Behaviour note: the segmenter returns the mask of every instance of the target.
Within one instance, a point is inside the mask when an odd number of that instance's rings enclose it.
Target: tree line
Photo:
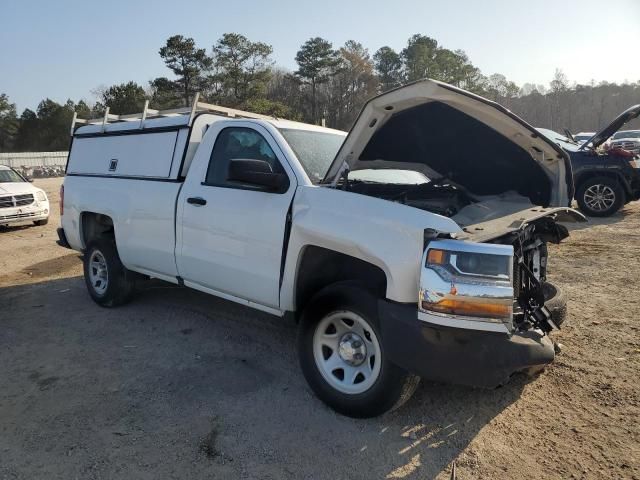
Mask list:
[[[501,103],[534,125],[562,131],[565,127],[573,131],[595,130],[629,106],[640,101],[640,81],[629,83],[571,84],[561,70],[557,70],[548,86],[527,83],[520,87],[501,74],[485,75],[473,64],[464,51],[447,49],[432,38],[419,34],[411,36],[402,50],[397,51],[385,45],[372,54],[359,42],[351,39],[337,49],[329,41],[317,36],[302,44],[295,57],[297,70],[289,71],[276,65],[272,58],[273,48],[265,42],[253,41],[238,33],[225,33],[212,47],[209,53],[192,39],[179,35],[169,37],[157,53],[172,75],[155,78],[143,86],[133,81],[96,89],[96,103],[69,100],[63,105],[48,98],[41,101],[35,111],[26,108],[20,116],[6,94],[0,93],[0,151],[52,151],[68,149],[68,133],[73,112],[82,118],[101,117],[107,106],[114,115],[141,112],[147,99],[155,110],[190,105],[197,91],[209,103],[347,130],[368,98],[406,83],[425,78],[437,79]]]

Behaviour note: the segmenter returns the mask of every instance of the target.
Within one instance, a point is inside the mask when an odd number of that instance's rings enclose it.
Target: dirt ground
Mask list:
[[[296,325],[210,296],[158,282],[149,282],[130,305],[112,310],[97,307],[86,293],[78,254],[55,245],[59,179],[35,180],[51,197],[53,214],[48,226],[0,228],[0,479],[182,478],[315,479],[367,478],[448,479],[455,461],[458,479],[609,479],[640,478],[640,308],[639,291],[640,203],[629,205],[614,217],[574,229],[563,245],[551,249],[550,278],[565,289],[571,310],[565,328],[552,336],[565,347],[554,363],[535,380],[517,379],[499,390],[487,391],[423,382],[411,401],[399,410],[376,419],[355,420],[339,416],[315,398],[301,375],[294,350]]]

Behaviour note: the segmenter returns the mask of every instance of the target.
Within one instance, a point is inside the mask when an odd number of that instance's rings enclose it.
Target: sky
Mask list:
[[[315,36],[325,37],[337,48],[350,38],[359,41],[372,53],[385,44],[400,52],[411,35],[418,33],[430,36],[449,49],[462,49],[485,75],[501,73],[518,84],[531,83],[548,85],[556,68],[561,68],[571,82],[587,83],[591,80],[617,82],[640,80],[640,0],[535,0],[531,1],[483,0],[434,1],[428,0],[323,0],[311,2],[300,0],[188,0],[110,0],[106,2],[66,0],[0,0],[0,93],[6,93],[21,113],[24,108],[35,109],[40,100],[47,97],[59,102],[67,99],[95,101],[92,91],[99,87],[133,80],[143,85],[157,76],[171,76],[157,53],[168,37],[175,34],[193,37],[198,45],[209,51],[224,32],[238,32],[253,40],[273,45],[273,58],[279,66],[295,70],[295,53],[304,41]]]

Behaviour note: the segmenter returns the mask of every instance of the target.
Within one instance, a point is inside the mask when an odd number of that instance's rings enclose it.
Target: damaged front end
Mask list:
[[[522,211],[515,214],[509,228],[500,232],[491,228],[490,222],[477,230],[486,240],[479,244],[470,232],[476,231],[473,226],[463,230],[474,241],[453,239],[451,235],[440,235],[436,232],[425,232],[426,247],[421,270],[418,312],[420,345],[429,349],[428,360],[437,362],[438,368],[426,363],[425,354],[419,354],[417,346],[414,351],[422,360],[417,368],[418,373],[426,378],[487,388],[493,388],[504,384],[516,373],[536,374],[555,358],[554,344],[547,334],[559,326],[563,318],[554,317],[554,312],[548,309],[545,291],[548,260],[547,243],[558,243],[568,236],[568,231],[557,219],[580,221],[584,216],[570,209],[533,210],[526,221]],[[395,352],[402,362],[406,356],[400,352]]]
[[[534,231],[538,229],[544,230],[543,222],[536,222],[522,229],[500,237],[493,243],[481,243],[456,239],[430,231],[425,232],[426,247],[421,268],[417,318],[415,307],[387,302],[379,302],[382,333],[389,357],[396,364],[430,380],[486,388],[494,388],[506,384],[514,374],[520,372],[531,374],[538,372],[555,359],[554,344],[547,334],[553,326],[550,314],[539,291],[546,272],[546,243]]]
[[[419,303],[419,319],[434,324],[450,327],[510,334],[532,330],[537,330],[545,334],[560,326],[545,304],[545,284],[547,279],[548,243],[559,243],[569,235],[565,226],[557,222],[558,212],[551,211],[526,222],[512,222],[510,229],[482,243],[462,239],[440,238],[435,233],[428,233],[420,280]],[[563,208],[561,213],[575,215],[575,219],[581,219],[581,214]]]
[[[536,329],[546,333],[559,328],[562,319],[553,318],[551,311],[545,306],[546,301],[544,286],[546,281],[548,252],[547,243],[559,243],[569,235],[566,227],[545,216],[502,239],[514,246],[513,275],[514,299],[514,328],[520,331]]]
[[[574,193],[570,160],[566,152],[505,108],[472,94],[435,81],[423,80],[380,95],[366,104],[322,182],[355,194],[376,197],[424,211],[424,244],[419,272],[418,306],[382,301],[378,304],[384,345],[392,362],[427,379],[491,388],[506,383],[513,373],[537,371],[554,359],[554,346],[547,333],[560,325],[547,299],[547,243],[558,243],[569,234],[560,222],[586,221],[583,216],[569,207]],[[439,230],[434,223],[445,218],[453,220],[458,229]]]

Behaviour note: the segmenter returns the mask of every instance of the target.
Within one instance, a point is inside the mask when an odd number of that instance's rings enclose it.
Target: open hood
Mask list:
[[[591,148],[596,149],[601,145],[627,123],[640,115],[640,103],[627,109],[617,117],[608,125],[598,132],[581,146],[581,149]]]
[[[366,103],[322,182],[336,184],[346,165],[351,170],[390,168],[419,171],[432,180],[446,178],[477,195],[491,195],[513,190],[529,198],[534,205],[567,206],[573,194],[572,178],[569,157],[560,147],[539,133],[531,126],[502,106],[461,89],[433,80],[422,80],[376,96]]]

